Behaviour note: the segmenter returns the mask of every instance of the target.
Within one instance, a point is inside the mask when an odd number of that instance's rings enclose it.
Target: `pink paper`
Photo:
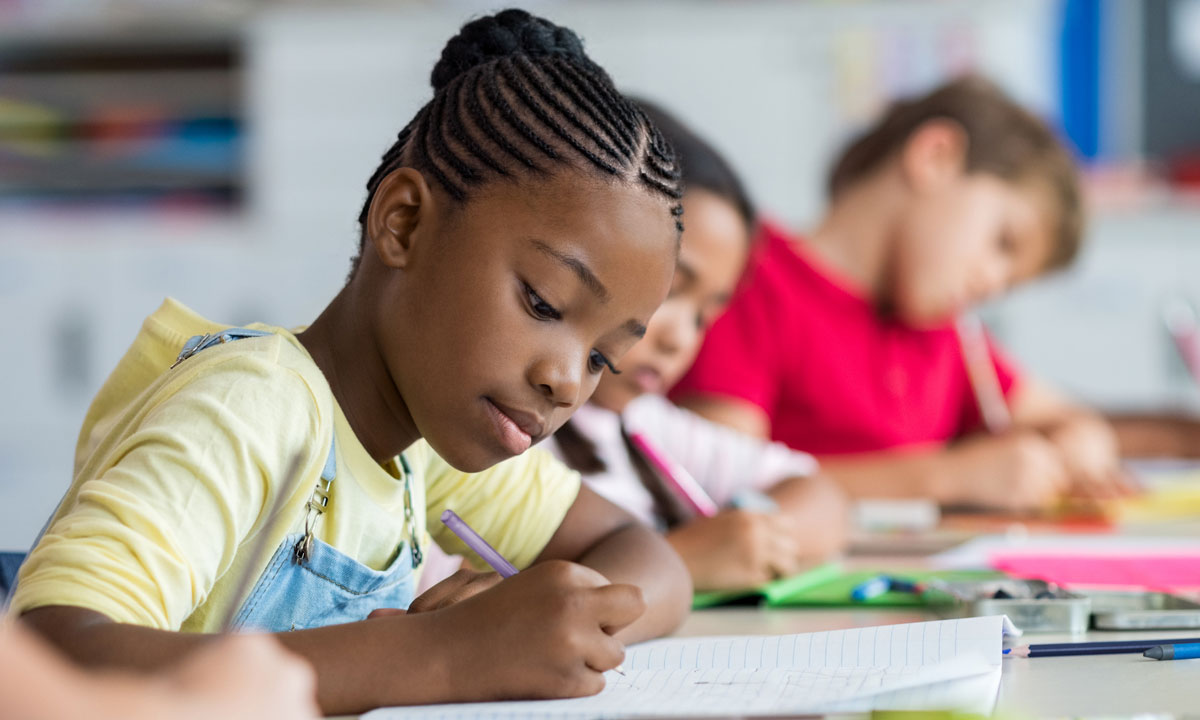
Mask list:
[[[991,563],[994,568],[1023,578],[1038,579],[1068,587],[1087,587],[1111,589],[1130,589],[1175,592],[1200,590],[1200,549],[1193,552],[1185,551],[1165,553],[1089,555],[1068,551],[1057,552],[1050,550],[1039,552],[997,553],[992,556]]]

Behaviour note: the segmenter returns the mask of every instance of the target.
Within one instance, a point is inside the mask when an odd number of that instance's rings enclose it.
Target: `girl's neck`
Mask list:
[[[808,246],[826,264],[860,288],[867,298],[877,303],[887,295],[888,268],[891,261],[892,237],[891,226],[898,207],[899,189],[893,186],[898,180],[885,171],[862,180],[845,190],[831,205],[827,213],[814,232],[808,236]]]
[[[352,285],[347,285],[335,298],[307,330],[297,336],[324,375],[336,400],[346,417],[354,433],[373,459],[381,463],[389,461],[421,437],[392,377],[371,328],[371,316],[368,308],[356,298]]]

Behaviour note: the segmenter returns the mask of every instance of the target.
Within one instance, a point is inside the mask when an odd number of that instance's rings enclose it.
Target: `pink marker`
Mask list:
[[[704,517],[711,517],[717,514],[719,508],[694,478],[683,468],[660,451],[641,433],[629,433],[629,439],[663,478],[696,513]]]
[[[976,315],[964,314],[957,320],[956,329],[962,350],[969,381],[975,395],[984,425],[990,433],[1002,433],[1012,426],[1012,416],[1003,393],[990,352],[982,323]]]

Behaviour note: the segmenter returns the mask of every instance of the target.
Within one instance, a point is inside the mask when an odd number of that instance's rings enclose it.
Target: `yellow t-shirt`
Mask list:
[[[409,535],[404,518],[404,493],[397,462],[377,464],[358,441],[316,364],[292,333],[277,327],[251,325],[272,335],[243,339],[206,349],[168,371],[188,336],[221,329],[170,298],[144,322],[141,332],[98,394],[86,416],[77,445],[74,480],[47,531],[22,568],[12,608],[18,612],[49,605],[84,606],[117,621],[164,629],[214,631],[231,602],[246,563],[253,563],[256,578],[286,534],[303,531],[304,509],[329,454],[331,433],[337,433],[337,474],[315,536],[372,569],[385,570]],[[540,450],[531,451],[477,474],[454,470],[421,439],[403,452],[413,472],[413,516],[417,538],[433,537],[448,553],[465,554],[483,566],[437,518],[451,507],[519,568],[529,566],[556,531],[579,491],[579,476]],[[302,451],[300,478],[282,478],[296,451]],[[287,493],[280,523],[266,516],[281,493]],[[249,557],[261,532],[269,533],[261,557]]]

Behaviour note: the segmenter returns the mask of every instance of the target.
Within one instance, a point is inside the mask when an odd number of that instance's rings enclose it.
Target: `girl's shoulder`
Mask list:
[[[76,446],[75,461],[76,472],[102,441],[121,425],[125,425],[184,392],[212,391],[234,405],[253,398],[271,398],[270,405],[285,413],[312,412],[318,424],[332,417],[332,394],[322,373],[290,331],[264,325],[248,326],[264,334],[217,344],[179,359],[190,338],[218,333],[230,327],[206,319],[175,300],[169,298],[144,321],[141,330],[93,400],[85,417]]]

